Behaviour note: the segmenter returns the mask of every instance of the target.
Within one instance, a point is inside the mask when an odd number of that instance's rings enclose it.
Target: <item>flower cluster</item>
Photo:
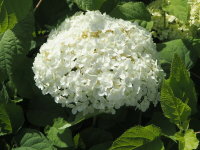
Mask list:
[[[102,14],[98,11],[89,11],[84,14],[82,13],[67,19],[56,29],[51,32],[46,43],[41,46],[40,51],[36,57],[33,64],[34,78],[37,86],[42,90],[43,94],[49,94],[55,98],[55,102],[67,107],[72,108],[72,113],[83,112],[84,114],[91,113],[95,110],[100,110],[98,111],[115,113],[115,110],[124,105],[129,106],[134,106],[142,111],[146,111],[152,102],[155,106],[159,100],[159,85],[163,76],[163,72],[159,66],[156,59],[156,48],[149,33],[144,29],[136,24],[119,19],[112,18],[105,14]]]
[[[170,15],[162,10],[163,0],[155,0],[157,1],[153,1],[148,7],[148,9],[152,15],[152,19],[154,23],[153,30],[157,32],[152,33],[161,40],[166,40],[166,39],[170,40],[188,37],[193,36],[195,36],[196,32],[196,31],[200,29],[200,1],[198,0],[190,0],[188,3],[191,9],[190,10],[190,16],[188,22],[185,23],[179,20],[179,19],[172,15]],[[170,0],[165,1],[168,3],[170,3]]]

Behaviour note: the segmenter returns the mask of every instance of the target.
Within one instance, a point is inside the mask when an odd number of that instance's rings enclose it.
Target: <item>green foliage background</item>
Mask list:
[[[193,37],[185,37],[178,39],[161,41],[156,38],[153,39],[157,45],[159,60],[166,74],[166,78],[163,82],[161,88],[161,97],[160,104],[155,108],[151,106],[147,112],[143,113],[131,107],[123,107],[118,110],[115,115],[94,113],[84,116],[80,113],[74,116],[69,108],[64,108],[54,102],[53,98],[48,95],[44,96],[41,92],[35,85],[33,77],[32,65],[34,58],[38,52],[41,45],[47,40],[49,32],[63,21],[67,17],[69,17],[78,12],[90,10],[99,10],[113,17],[131,21],[137,23],[151,32],[154,23],[146,6],[154,0],[47,0],[40,1],[38,0],[0,0],[0,149],[11,150],[117,150],[177,150],[186,150],[199,149],[200,117],[199,93],[200,89],[200,62],[199,58],[200,54],[200,35]],[[186,0],[173,0],[169,5],[165,5],[165,1],[163,0],[163,11],[175,16],[183,22],[188,22],[189,8]]]

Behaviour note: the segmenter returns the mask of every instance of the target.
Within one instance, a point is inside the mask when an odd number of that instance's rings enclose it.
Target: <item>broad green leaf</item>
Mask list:
[[[167,82],[168,81],[164,81],[161,90],[161,97],[160,101],[163,112],[165,116],[165,117],[169,118],[172,123],[176,124],[179,128],[183,128],[183,123],[188,120],[189,115],[190,117],[191,111],[190,107],[186,104],[180,99],[174,96],[173,92],[170,86]]]
[[[146,8],[143,2],[126,2],[128,3],[121,4],[116,6],[116,8],[114,8],[110,14],[113,17],[120,18],[126,20],[142,20],[149,21],[151,20],[151,16],[147,9]]]
[[[61,148],[73,147],[74,146],[71,130],[68,128],[64,129],[60,128],[65,124],[68,123],[66,121],[61,118],[57,118],[54,122],[53,126],[52,126],[46,131],[47,137],[53,144],[54,145]]]
[[[149,143],[151,145],[150,143],[153,142],[154,142],[155,139],[159,138],[160,134],[161,134],[161,130],[157,127],[152,125],[149,125],[145,127],[139,126],[133,127],[128,130],[121,135],[117,140],[115,140],[110,150],[131,150],[141,148],[143,146],[144,146]],[[162,150],[163,148],[161,145],[160,149],[154,149],[157,150]]]
[[[30,46],[30,42],[32,37],[31,35],[33,30],[33,22],[34,21],[30,20],[34,18],[30,16],[28,18],[29,21],[25,20],[17,24],[14,29],[10,30],[7,30],[3,35],[0,41],[0,72],[1,80],[5,80],[11,77],[13,72],[12,71],[12,66],[13,62],[16,63],[13,59],[17,59],[18,54],[23,55],[21,54],[26,55]]]
[[[24,122],[24,117],[23,112],[20,106],[17,105],[13,103],[3,104],[4,103],[0,104],[0,135],[6,135],[4,134],[14,133],[18,131],[20,129]]]
[[[35,130],[27,129],[23,131],[22,135],[19,136],[21,136],[20,140],[19,147],[15,148],[12,149],[14,150],[56,150],[53,146],[51,142],[49,141],[48,140],[42,133]]]
[[[166,65],[171,66],[169,65],[173,62],[172,61],[174,54],[177,54],[181,59],[183,61],[187,68],[191,68],[191,67],[196,61],[198,57],[193,50],[189,50],[185,45],[183,41],[180,39],[176,39],[178,40],[174,40],[167,42],[159,44],[157,44],[158,54],[161,65]]]
[[[187,130],[184,136],[184,142],[185,140],[184,145],[184,150],[192,150],[197,148],[199,144],[199,140],[197,139],[196,134],[193,130],[189,129],[191,130]]]
[[[85,10],[96,10],[100,9],[103,4],[106,0],[74,0],[74,1],[80,9]]]
[[[171,68],[171,72],[170,77],[168,81],[170,86],[172,89],[174,96],[180,99],[185,103],[186,103],[191,107],[192,113],[193,115],[196,111],[197,113],[197,97],[195,89],[193,82],[190,78],[189,71],[188,72],[181,60],[177,55],[175,55],[173,60]]]
[[[192,150],[197,149],[198,145],[199,145],[199,141],[196,136],[196,134],[192,129],[188,129],[190,130],[187,130],[184,134],[179,132],[175,134],[173,138],[179,142],[179,149],[182,150]]]
[[[173,15],[182,21],[185,22],[188,20],[189,13],[190,9],[189,10],[188,0],[171,0],[169,5],[168,5],[163,9],[166,11],[171,15]]]
[[[29,58],[26,56],[31,46],[32,34],[34,30],[34,21],[33,16],[31,13],[30,15],[14,27],[13,31],[18,39],[19,40],[22,51],[22,52],[18,54],[12,59],[11,70],[12,73],[11,78],[12,82],[17,90],[18,95],[24,98],[34,98],[34,94],[36,93],[38,89],[36,88],[33,76],[32,66],[33,60]]]
[[[32,0],[0,0],[0,33],[2,33],[6,31],[8,29],[12,29],[15,25],[17,23],[24,19],[29,13],[31,11],[32,7]]]
[[[2,80],[6,80],[7,79],[11,76],[12,73],[11,68],[12,70],[12,65],[13,59],[17,54],[18,53],[23,50],[20,42],[16,36],[13,31],[9,30],[7,30],[4,34],[0,42],[0,75]]]

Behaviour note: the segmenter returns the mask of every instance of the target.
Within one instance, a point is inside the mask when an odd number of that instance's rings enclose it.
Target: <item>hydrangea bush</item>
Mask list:
[[[51,32],[47,41],[40,49],[40,52],[35,59],[33,66],[35,77],[36,85],[42,90],[43,94],[50,94],[55,98],[55,102],[71,108],[73,113],[82,112],[85,114],[94,112],[95,109],[105,112],[110,112],[115,113],[115,109],[117,109],[124,105],[129,106],[135,106],[142,111],[146,111],[150,104],[152,102],[155,106],[159,100],[159,87],[162,77],[162,71],[158,64],[156,57],[156,47],[152,40],[151,35],[143,28],[133,23],[119,19],[112,18],[105,14],[102,14],[98,11],[89,11],[84,14],[82,13],[65,20],[59,27]]]
[[[200,91],[200,26],[199,11],[200,0],[0,0],[0,150],[7,150],[134,150],[199,150],[200,132],[200,103],[199,99]]]

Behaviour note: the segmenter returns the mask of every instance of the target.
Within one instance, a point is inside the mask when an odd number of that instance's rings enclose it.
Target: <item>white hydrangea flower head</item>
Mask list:
[[[43,94],[49,94],[54,98],[56,103],[60,103],[64,106],[72,108],[72,113],[82,112],[85,114],[94,112],[94,110],[98,110],[102,112],[116,113],[114,111],[122,106],[134,106],[142,111],[146,111],[152,102],[155,106],[159,100],[159,85],[163,76],[163,71],[159,66],[156,59],[156,47],[152,40],[150,33],[143,28],[134,23],[120,19],[112,18],[105,14],[102,14],[98,11],[89,11],[84,14],[83,13],[66,19],[59,27],[51,32],[46,43],[41,46],[40,51],[37,55],[33,64],[34,78],[37,86],[42,90]]]
[[[185,23],[179,20],[179,19],[172,15],[170,15],[165,12],[165,19],[164,16],[164,11],[162,10],[163,0],[155,0],[157,1],[153,1],[148,7],[148,9],[152,15],[152,19],[154,23],[153,30],[157,31],[154,34],[154,35],[161,40],[170,40],[182,38],[191,36],[195,36],[194,28],[196,28],[198,30],[200,26],[200,4],[199,0],[190,0],[188,3],[191,8],[190,13],[189,23]],[[167,3],[170,3],[170,0],[168,0]]]

